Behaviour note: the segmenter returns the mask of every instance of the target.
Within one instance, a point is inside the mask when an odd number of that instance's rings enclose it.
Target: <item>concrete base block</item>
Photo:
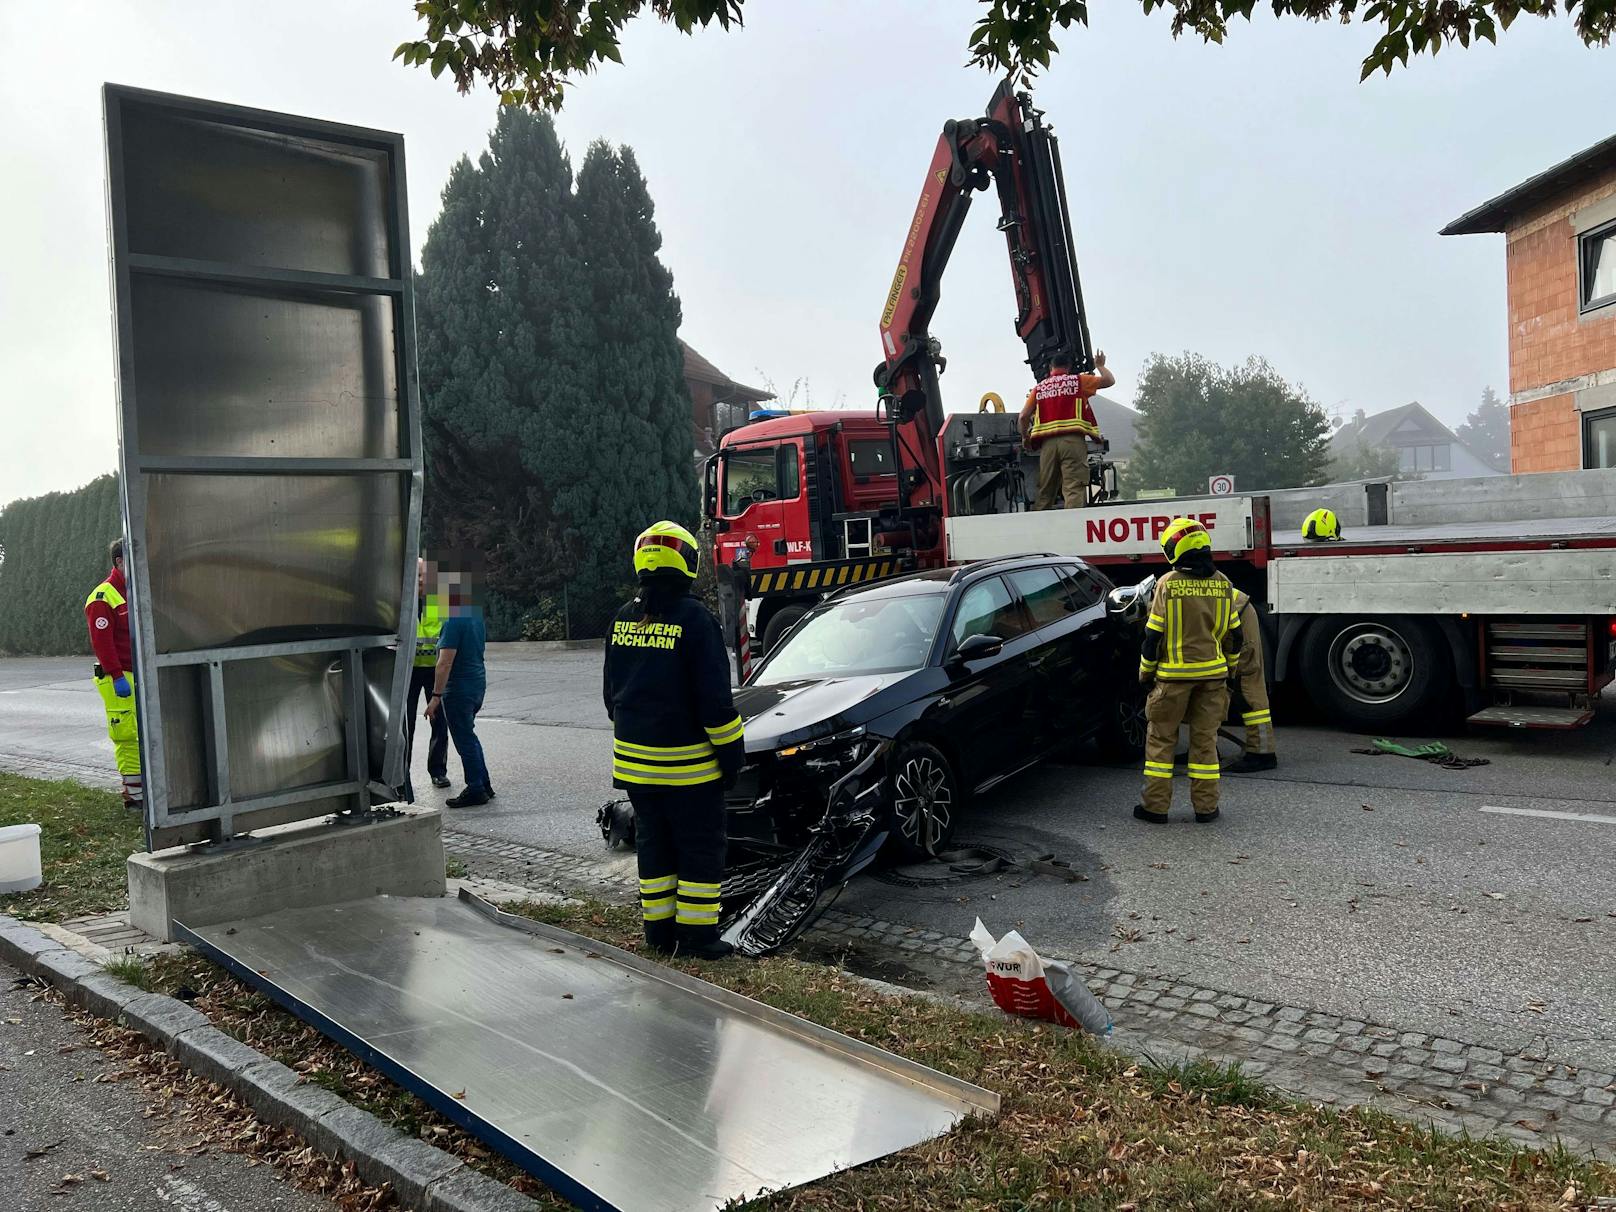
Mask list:
[[[440,813],[434,809],[407,807],[397,817],[357,826],[339,826],[324,822],[300,822],[256,831],[257,843],[224,850],[182,847],[129,857],[130,925],[155,937],[172,942],[176,920],[194,928],[266,914],[283,908],[323,905],[375,895],[440,896],[446,891]]]

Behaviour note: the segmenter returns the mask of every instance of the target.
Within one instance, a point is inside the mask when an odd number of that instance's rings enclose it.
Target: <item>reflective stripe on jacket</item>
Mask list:
[[[1158,637],[1155,645],[1147,638],[1139,672],[1164,680],[1209,680],[1227,677],[1229,669],[1228,657],[1239,650],[1237,636],[1241,624],[1235,602],[1236,589],[1220,572],[1208,577],[1195,577],[1175,569],[1158,579],[1146,628]]]
[[[1032,438],[1041,439],[1065,433],[1077,433],[1096,438],[1101,434],[1087,399],[1094,394],[1094,377],[1075,374],[1061,374],[1048,377],[1038,384],[1031,394],[1036,403],[1036,411],[1030,433]]]
[[[637,599],[618,610],[605,643],[604,702],[614,725],[613,786],[643,790],[673,789],[716,781],[739,769],[744,759],[744,726],[733,705],[728,658],[718,622],[702,603],[687,595],[676,598],[661,618],[642,622],[643,604]]]

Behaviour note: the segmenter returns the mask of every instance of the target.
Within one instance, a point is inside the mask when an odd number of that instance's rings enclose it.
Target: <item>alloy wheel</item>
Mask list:
[[[953,794],[946,769],[926,754],[918,754],[907,759],[894,777],[894,812],[901,832],[908,841],[929,855],[935,856],[944,840],[948,837],[952,826]]]

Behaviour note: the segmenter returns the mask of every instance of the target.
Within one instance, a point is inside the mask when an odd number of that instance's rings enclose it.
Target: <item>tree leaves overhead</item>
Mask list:
[[[426,26],[424,38],[399,45],[393,56],[412,66],[428,66],[435,79],[447,70],[464,94],[480,79],[498,92],[504,104],[559,110],[565,83],[605,62],[621,62],[620,37],[626,22],[646,10],[686,34],[715,23],[724,30],[741,23],[741,0],[421,0],[413,7]]]
[[[725,31],[742,23],[742,0],[421,0],[413,7],[425,24],[424,37],[400,45],[393,56],[409,65],[429,67],[435,78],[448,70],[463,93],[480,81],[492,87],[506,104],[559,110],[567,83],[607,62],[621,62],[620,37],[628,21],[647,12],[687,34],[715,24]],[[1268,0],[1267,6],[1277,17],[1366,25],[1381,32],[1362,64],[1361,78],[1407,63],[1411,55],[1436,54],[1444,45],[1492,41],[1522,13],[1546,18],[1564,12],[1585,45],[1606,45],[1616,30],[1616,3],[1607,0],[1345,0]],[[969,32],[965,47],[970,64],[1025,81],[1049,65],[1059,49],[1055,32],[1088,25],[1087,0],[980,0],[986,11]],[[1258,0],[1137,0],[1145,13],[1169,9],[1173,37],[1189,33],[1220,44],[1236,19],[1250,20]]]
[[[629,554],[634,534],[664,515],[691,521],[696,508],[691,409],[677,336],[680,314],[670,274],[660,263],[651,199],[630,151],[593,147],[574,189],[573,171],[548,116],[505,107],[476,166],[464,159],[454,167],[424,248],[417,288],[420,375],[428,463],[425,529],[431,546],[477,550],[486,560],[492,618],[515,620],[542,597],[566,588],[574,619],[599,618],[632,576]]]
[[[1138,442],[1128,469],[1129,484],[1137,489],[1170,488],[1181,495],[1205,493],[1210,475],[1232,473],[1240,490],[1253,491],[1296,487],[1318,482],[1327,464],[1329,424],[1322,410],[1299,388],[1288,385],[1264,359],[1252,358],[1239,367],[1224,368],[1198,355],[1186,353],[1172,359],[1157,353],[1148,360],[1138,382],[1135,404],[1140,413]]]

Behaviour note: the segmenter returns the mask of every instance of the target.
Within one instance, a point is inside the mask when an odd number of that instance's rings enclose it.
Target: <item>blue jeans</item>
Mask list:
[[[450,737],[461,759],[466,790],[487,792],[492,789],[481,743],[475,732],[475,718],[483,703],[484,691],[481,687],[472,691],[449,688],[441,699],[441,710],[446,718]]]

